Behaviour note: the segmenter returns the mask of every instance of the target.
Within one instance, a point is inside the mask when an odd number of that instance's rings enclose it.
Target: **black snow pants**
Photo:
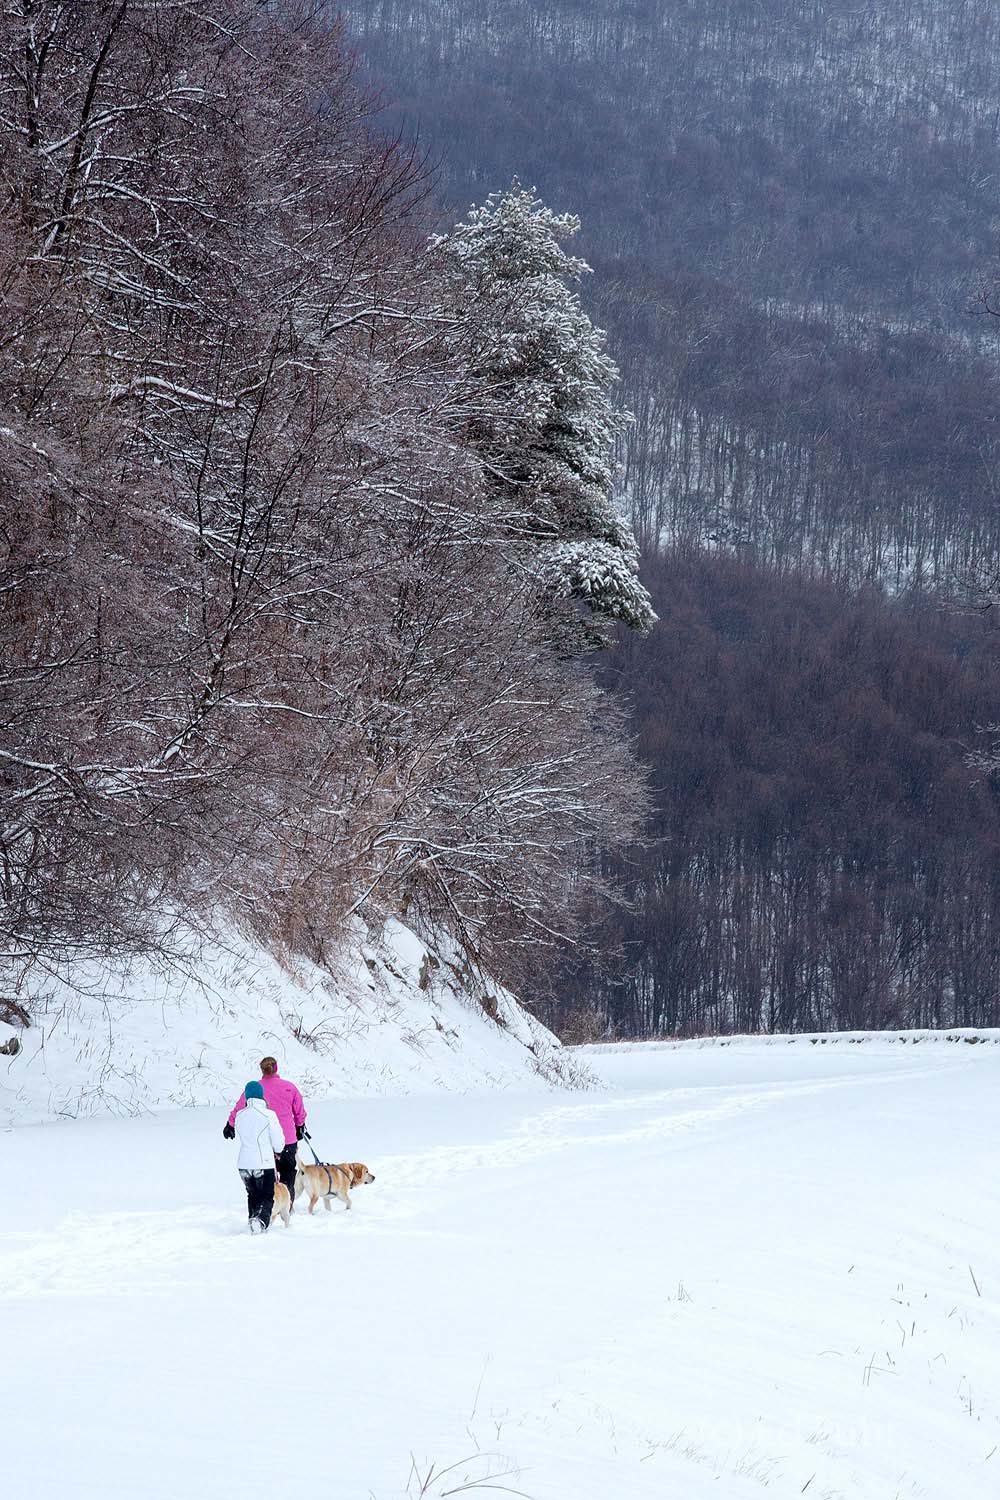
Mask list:
[[[276,1157],[276,1162],[279,1179],[288,1189],[291,1202],[294,1203],[297,1156],[297,1143],[293,1142],[286,1145]]]
[[[248,1216],[250,1221],[257,1220],[265,1231],[269,1228],[273,1206],[276,1175],[274,1169],[267,1169],[254,1172],[241,1169],[240,1174],[246,1189],[248,1204]]]

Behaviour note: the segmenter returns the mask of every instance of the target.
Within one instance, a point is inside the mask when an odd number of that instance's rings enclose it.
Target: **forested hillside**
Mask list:
[[[955,613],[997,571],[1000,371],[987,286],[1000,224],[1000,21],[985,7],[882,0],[865,10],[802,0],[523,0],[347,5],[345,22],[323,0],[12,6],[0,31],[0,939],[16,997],[31,966],[169,947],[179,920],[230,923],[321,964],[355,916],[442,931],[497,977],[541,1000],[552,967],[586,918],[604,962],[555,965],[555,1001],[625,1032],[997,1019],[993,893],[1000,885],[993,784],[969,764],[1000,713],[990,617]],[[634,903],[611,917],[608,896],[623,881]],[[591,649],[623,639],[596,672]]]
[[[634,836],[643,812],[641,781],[612,704],[582,665],[583,652],[621,622],[647,629],[652,619],[631,533],[611,501],[615,369],[576,295],[582,268],[564,247],[575,227],[526,192],[491,197],[450,234],[439,238],[417,152],[375,128],[344,30],[311,2],[27,3],[6,7],[0,31],[0,279],[4,313],[0,344],[0,796],[0,956],[10,1018],[23,1017],[26,976],[85,957],[170,949],[170,924],[232,922],[264,943],[325,963],[356,913],[375,931],[390,915],[452,937],[471,960],[515,981],[564,939],[594,874],[593,850]]]
[[[1000,171],[1000,17],[985,4],[881,0],[869,6],[797,0],[557,0],[541,6],[530,0],[375,0],[345,7],[378,81],[439,166],[439,191],[458,208],[517,175],[584,219],[583,251],[597,269],[588,293],[623,371],[623,400],[638,416],[625,444],[627,497],[645,546],[679,537],[738,545],[771,566],[813,568],[836,578],[942,579],[995,551],[1000,538],[995,488],[1000,401],[990,321],[967,315],[996,249]]]

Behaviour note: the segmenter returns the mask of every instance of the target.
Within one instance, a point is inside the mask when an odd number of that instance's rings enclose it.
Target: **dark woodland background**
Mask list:
[[[645,554],[643,575],[663,623],[648,639],[624,642],[600,670],[628,705],[655,805],[649,840],[606,863],[631,898],[626,912],[593,912],[601,963],[578,958],[538,1002],[566,1035],[999,1023],[1000,808],[988,727],[1000,714],[1000,649],[991,604],[1000,533],[997,493],[1000,393],[991,292],[1000,217],[1000,13],[980,1],[880,0],[862,8],[842,0],[443,0],[371,0],[344,8],[372,78],[385,89],[386,118],[417,136],[436,169],[436,192],[454,216],[516,175],[556,207],[582,215],[581,251],[595,268],[584,292],[622,370],[622,399],[637,418],[622,447],[623,494]]]

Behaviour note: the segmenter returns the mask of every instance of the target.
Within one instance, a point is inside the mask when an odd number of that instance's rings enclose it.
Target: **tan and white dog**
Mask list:
[[[287,1187],[279,1181],[275,1181],[274,1204],[271,1215],[270,1224],[274,1224],[276,1218],[280,1217],[286,1228],[289,1227],[290,1214],[292,1210],[291,1196]]]
[[[313,1213],[316,1204],[321,1198],[327,1211],[331,1208],[331,1199],[335,1196],[340,1198],[348,1210],[352,1206],[348,1189],[364,1184],[369,1184],[376,1180],[365,1164],[360,1163],[307,1165],[298,1163],[295,1185],[296,1198],[301,1194],[309,1194],[309,1214]]]

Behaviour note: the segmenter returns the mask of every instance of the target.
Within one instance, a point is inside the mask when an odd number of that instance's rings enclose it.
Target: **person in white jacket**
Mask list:
[[[267,1232],[273,1208],[276,1175],[275,1159],[285,1147],[284,1132],[276,1114],[266,1106],[262,1084],[255,1081],[247,1084],[245,1089],[246,1107],[236,1116],[235,1133],[239,1143],[238,1170],[246,1188],[250,1231],[254,1233]]]

